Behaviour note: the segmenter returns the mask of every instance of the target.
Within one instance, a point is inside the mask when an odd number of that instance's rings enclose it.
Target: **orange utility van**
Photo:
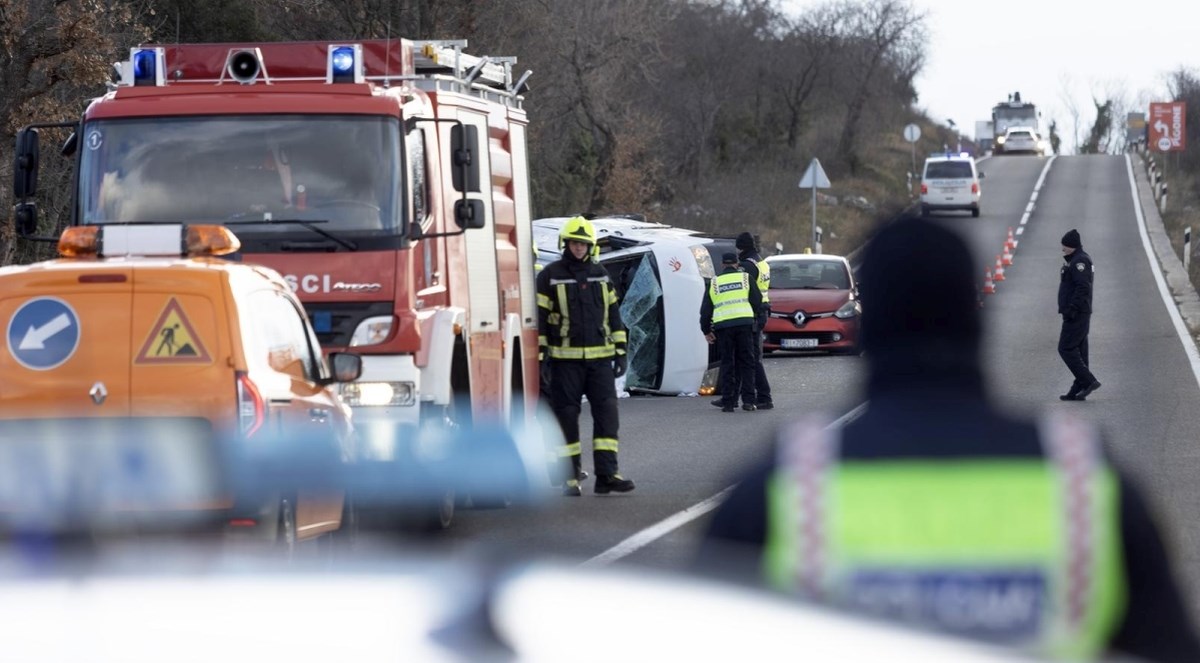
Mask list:
[[[355,438],[349,409],[334,392],[332,384],[358,379],[362,360],[355,354],[335,353],[326,359],[302,306],[285,280],[276,271],[216,257],[238,251],[240,241],[224,226],[172,225],[68,227],[58,242],[61,259],[0,269],[0,442],[0,511],[40,514],[50,520],[169,522],[173,519],[201,522],[264,537],[287,546],[340,528],[345,496],[341,490],[305,486],[244,494],[229,475],[230,461],[262,448],[300,457],[313,455],[301,445],[323,445],[347,458]],[[49,527],[71,525],[65,522],[46,522]]]

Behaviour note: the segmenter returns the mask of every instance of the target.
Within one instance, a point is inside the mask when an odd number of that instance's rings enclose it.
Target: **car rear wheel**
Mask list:
[[[921,205],[921,216],[924,218],[928,218],[930,215],[930,209],[928,205]]]
[[[974,208],[971,210],[972,216],[973,217],[977,218],[981,215],[981,210],[978,208]]]

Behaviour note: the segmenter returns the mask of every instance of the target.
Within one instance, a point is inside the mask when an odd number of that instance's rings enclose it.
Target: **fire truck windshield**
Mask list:
[[[1022,107],[1009,108],[997,106],[993,112],[993,124],[996,135],[1003,135],[1006,130],[1011,127],[1035,127],[1037,123],[1037,114],[1033,105]]]
[[[84,224],[219,221],[319,220],[326,232],[366,239],[396,235],[403,230],[399,124],[395,119],[361,116],[262,116],[112,119],[89,122],[84,128],[80,176],[79,217]],[[309,232],[292,224],[263,223],[237,230],[276,237]]]

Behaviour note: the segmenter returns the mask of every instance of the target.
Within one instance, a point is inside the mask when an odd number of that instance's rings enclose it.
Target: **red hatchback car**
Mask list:
[[[862,310],[853,273],[847,260],[841,256],[814,254],[782,254],[766,258],[770,268],[770,313],[764,332],[764,351],[828,351],[855,354],[859,352],[860,325]]]

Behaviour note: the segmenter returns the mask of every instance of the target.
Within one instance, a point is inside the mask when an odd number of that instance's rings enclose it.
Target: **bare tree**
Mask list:
[[[857,56],[845,71],[854,81],[838,146],[838,153],[854,175],[861,165],[859,132],[863,114],[880,84],[880,79],[889,68],[901,80],[906,79],[910,82],[923,67],[925,55],[926,27],[926,14],[915,9],[910,0],[868,0],[861,4],[848,3],[844,5],[846,17],[843,24],[846,36],[853,44],[851,52]]]
[[[10,0],[0,4],[0,182],[12,182],[13,143],[17,129],[30,122],[77,119],[84,100],[102,92],[111,72],[111,64],[117,54],[145,39],[149,35],[140,19],[140,6],[117,0]],[[44,227],[50,232],[57,229],[58,221],[69,200],[69,176],[47,158],[40,177]],[[0,264],[31,259],[37,255],[31,246],[20,252],[10,224],[0,224]],[[11,209],[10,189],[0,186],[0,208]]]

